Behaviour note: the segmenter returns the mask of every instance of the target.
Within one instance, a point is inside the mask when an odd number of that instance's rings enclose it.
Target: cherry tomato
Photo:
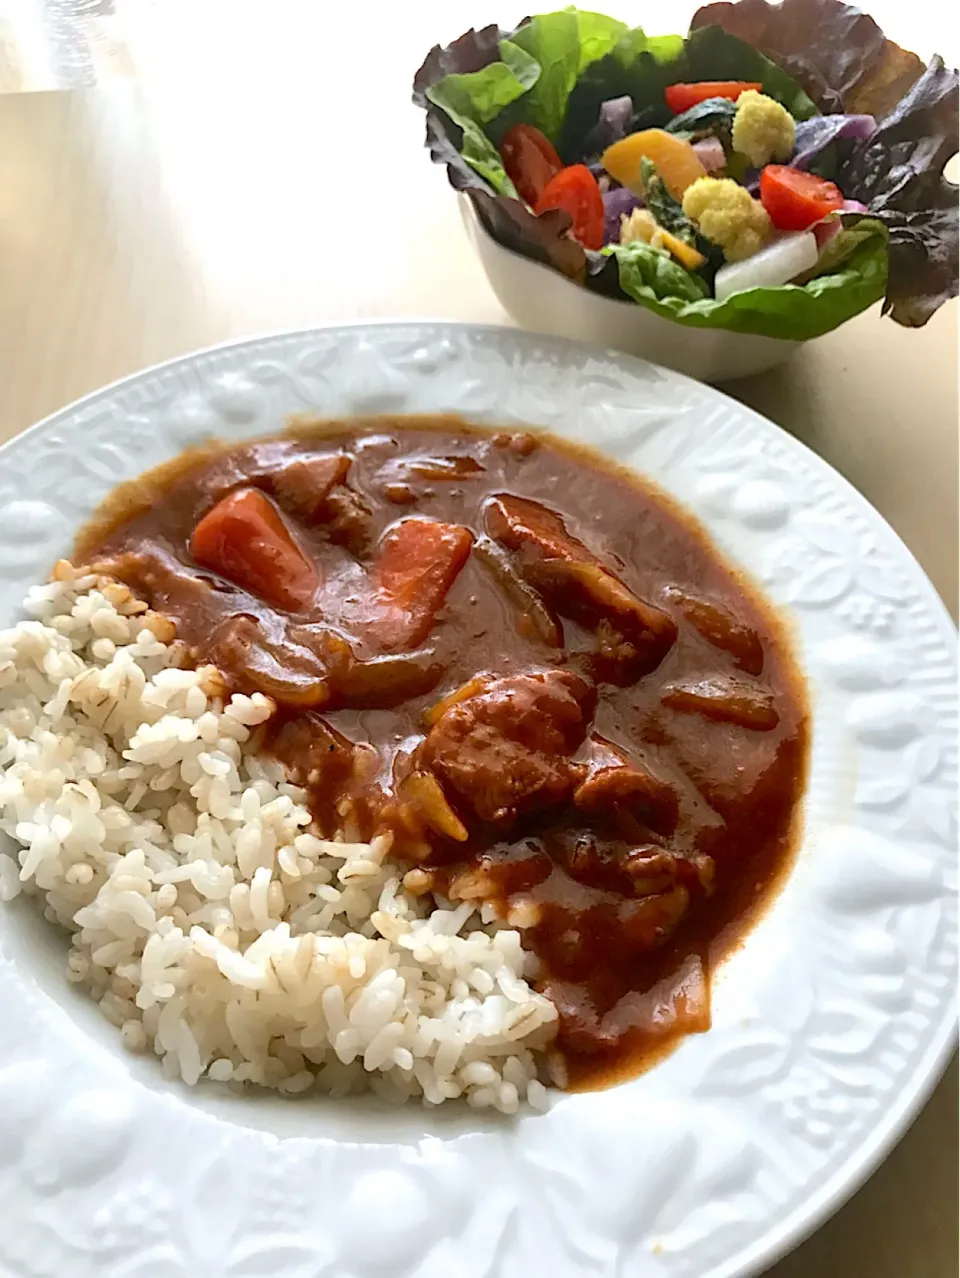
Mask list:
[[[557,208],[567,212],[572,218],[572,234],[585,248],[599,249],[603,246],[605,215],[603,200],[597,181],[586,166],[579,164],[566,167],[554,176],[544,190],[535,207],[535,212],[539,214],[550,209]]]
[[[701,102],[713,98],[723,98],[736,101],[742,93],[748,90],[761,91],[762,85],[758,82],[717,82],[707,81],[692,83],[678,83],[665,87],[664,94],[666,104],[672,113],[680,114]]]
[[[528,124],[518,124],[509,129],[502,138],[499,149],[507,174],[513,182],[521,198],[530,206],[534,206],[552,177],[563,168],[562,162],[550,141],[541,131]]]
[[[280,513],[270,500],[259,489],[238,489],[222,499],[198,522],[191,537],[190,551],[197,564],[215,572],[276,607],[294,612],[302,610],[311,603],[320,583],[316,568],[293,538]]]
[[[840,208],[844,201],[843,194],[835,184],[808,172],[784,165],[767,165],[760,174],[760,198],[775,227],[781,230],[798,231],[809,228],[828,214]]]

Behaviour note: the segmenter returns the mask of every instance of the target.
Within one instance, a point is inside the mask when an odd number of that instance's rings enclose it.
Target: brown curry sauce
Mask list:
[[[325,835],[343,827],[361,838],[392,829],[395,857],[414,866],[410,887],[457,899],[493,900],[539,958],[537,985],[560,1009],[559,1048],[570,1087],[595,1087],[645,1068],[684,1035],[709,1026],[709,974],[743,936],[790,866],[809,745],[805,693],[779,620],[751,587],[725,564],[702,530],[667,498],[592,452],[544,435],[493,434],[446,416],[320,423],[254,444],[197,450],[117,491],[77,541],[77,560],[102,562],[173,622],[195,661],[212,661],[234,689],[270,691],[281,704],[264,741],[308,791],[311,810]],[[250,487],[265,493],[317,574],[317,597],[298,613],[276,606],[194,561],[190,546],[195,525],[227,494]],[[382,606],[388,543],[400,521],[422,516],[471,533],[438,586],[429,563],[400,609]]]

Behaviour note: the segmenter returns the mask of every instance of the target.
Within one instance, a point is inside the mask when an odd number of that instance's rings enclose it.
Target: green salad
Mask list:
[[[493,26],[467,32],[450,46],[431,50],[414,80],[414,100],[427,111],[427,144],[435,161],[446,164],[452,185],[470,196],[486,228],[501,244],[553,267],[593,291],[632,301],[681,324],[803,340],[822,335],[877,302],[901,325],[920,326],[958,289],[958,189],[942,176],[957,148],[958,76],[936,55],[928,65],[885,38],[873,19],[839,0],[740,0],[700,8],[686,36],[650,36],[611,17],[572,8],[528,18],[512,33]]]

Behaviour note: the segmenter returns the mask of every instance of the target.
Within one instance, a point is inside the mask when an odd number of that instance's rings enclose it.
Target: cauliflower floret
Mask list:
[[[772,225],[765,209],[745,188],[732,179],[705,177],[697,180],[689,186],[684,194],[682,207],[686,216],[696,223],[705,237],[722,248],[726,261],[739,261],[751,256],[760,249],[771,235]]]
[[[647,209],[634,208],[629,215],[622,215],[621,220],[620,243],[626,245],[637,242],[650,243],[658,228],[654,218]]]
[[[753,90],[747,90],[738,97],[732,132],[732,143],[734,150],[748,159],[753,166],[759,168],[774,160],[785,161],[792,155],[795,143],[795,120],[783,106],[768,96]]]

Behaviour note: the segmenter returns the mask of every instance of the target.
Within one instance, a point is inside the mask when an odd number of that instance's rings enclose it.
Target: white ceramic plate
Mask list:
[[[813,754],[803,847],[786,889],[716,982],[714,1027],[645,1076],[602,1093],[557,1096],[550,1113],[503,1120],[470,1113],[233,1095],[208,1082],[193,1090],[162,1082],[156,1061],[125,1055],[116,1032],[62,977],[64,943],[21,897],[0,914],[0,1268],[21,1278],[503,1278],[731,1278],[757,1274],[834,1210],[894,1143],[933,1085],[952,1045],[955,1021],[954,632],[934,591],[897,537],[844,480],[777,427],[709,388],[626,357],[516,331],[417,323],[323,330],[254,340],[177,360],[96,393],[16,439],[0,453],[0,620],[11,622],[27,585],[41,579],[95,505],[113,486],[212,434],[242,438],[279,429],[286,414],[307,408],[331,414],[457,410],[483,422],[540,424],[632,464],[698,513],[727,554],[757,577],[792,617],[814,700]]]

